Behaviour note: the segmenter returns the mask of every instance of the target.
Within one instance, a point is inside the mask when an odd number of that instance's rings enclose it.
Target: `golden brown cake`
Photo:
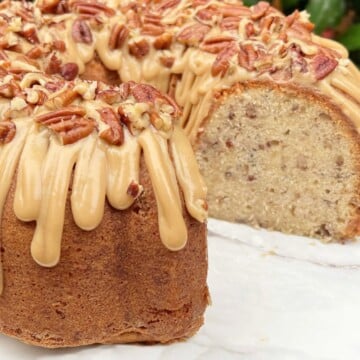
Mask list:
[[[18,59],[14,61],[0,60],[0,164],[1,262],[0,331],[28,343],[49,347],[66,347],[98,343],[159,342],[163,343],[186,338],[194,334],[203,323],[203,315],[208,302],[206,232],[206,189],[199,172],[190,143],[183,130],[174,124],[179,110],[171,99],[150,86],[131,82],[115,87],[96,82],[76,80],[67,82],[58,77],[45,75],[28,62]]]
[[[348,58],[347,51],[339,43],[313,35],[307,13],[297,11],[286,17],[264,1],[248,8],[239,1],[192,0],[134,1],[37,0],[34,5],[10,2],[3,3],[3,18],[2,57],[14,61],[20,54],[47,74],[58,74],[69,80],[79,77],[115,83],[127,81],[145,82],[173,96],[182,110],[180,123],[196,150],[201,169],[209,189],[209,211],[212,216],[292,233],[319,237],[327,241],[350,239],[359,233],[358,164],[358,137],[360,93],[357,86],[360,76],[358,71]]]

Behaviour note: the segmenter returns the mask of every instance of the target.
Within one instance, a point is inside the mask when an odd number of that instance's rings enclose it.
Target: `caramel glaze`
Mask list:
[[[125,83],[118,87],[111,87],[95,82],[80,81],[66,82],[58,78],[51,78],[39,73],[14,74],[13,62],[0,61],[0,70],[7,73],[0,83],[0,89],[10,86],[17,91],[17,96],[11,102],[0,98],[1,118],[16,125],[16,133],[13,139],[0,145],[0,214],[3,207],[13,178],[17,172],[14,206],[15,215],[22,221],[36,221],[36,227],[31,246],[32,257],[41,266],[52,267],[59,263],[66,202],[69,187],[71,186],[71,207],[75,222],[81,229],[89,231],[97,227],[102,220],[106,196],[111,205],[118,210],[129,208],[142,193],[142,187],[139,182],[140,158],[142,153],[152,181],[158,208],[159,238],[169,250],[179,250],[186,245],[187,233],[180,196],[180,190],[190,214],[201,223],[206,219],[206,189],[200,175],[190,142],[178,125],[172,124],[178,110],[175,105],[151,86]],[[103,136],[110,131],[120,130],[123,135],[117,143]],[[80,120],[88,124],[95,124],[89,134],[76,128]],[[101,116],[104,109],[114,115],[117,120],[115,125],[111,124],[106,116]],[[74,128],[78,130],[73,138],[68,136]],[[20,61],[16,66],[22,66]]]
[[[75,0],[63,1],[62,11],[46,6],[48,0],[37,0],[34,7],[28,5],[28,11],[33,14],[33,22],[37,29],[38,44],[31,43],[17,32],[24,21],[16,15],[10,26],[12,30],[5,34],[8,42],[16,45],[24,54],[36,47],[44,49],[37,62],[41,70],[45,70],[50,58],[54,55],[61,64],[76,63],[80,75],[96,53],[107,69],[117,71],[121,81],[135,81],[149,83],[164,92],[168,91],[173,78],[177,78],[174,98],[183,110],[180,122],[190,140],[194,142],[214,100],[214,95],[240,82],[251,80],[270,80],[281,83],[293,83],[302,86],[310,86],[327,95],[360,127],[360,94],[357,86],[360,73],[349,60],[347,50],[341,45],[331,40],[320,38],[312,33],[313,26],[305,12],[296,12],[288,17],[264,3],[248,8],[238,0],[217,1],[219,0],[137,1],[103,0],[104,10],[98,10],[94,4],[95,18],[81,8],[84,2]],[[129,31],[119,46],[110,46],[115,25],[124,27]],[[80,39],[74,36],[74,24],[81,19],[90,32],[92,38]],[[202,36],[192,29],[190,39],[183,35],[187,27],[200,25],[209,27]],[[23,5],[12,3],[1,11],[10,17],[14,15],[14,9]],[[66,50],[58,50],[50,45],[62,39]],[[145,41],[145,51],[133,52],[134,45]],[[155,45],[164,34],[170,37],[170,42]],[[224,68],[218,73],[214,67],[219,58]],[[227,50],[230,43],[238,50],[229,56]],[[215,43],[219,45],[216,49],[207,46]],[[64,14],[53,14],[60,11]]]

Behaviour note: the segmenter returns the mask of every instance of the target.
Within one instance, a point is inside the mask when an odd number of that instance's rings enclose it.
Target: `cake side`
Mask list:
[[[231,221],[242,222],[288,233],[299,234],[321,238],[326,241],[351,238],[359,233],[358,223],[359,219],[360,155],[360,141],[358,132],[352,121],[343,114],[341,110],[326,97],[309,89],[288,85],[250,81],[236,86],[219,94],[211,112],[203,126],[204,132],[198,137],[197,148],[197,156],[202,173],[207,180],[209,191],[210,216]],[[213,162],[216,158],[216,170]]]
[[[1,234],[4,281],[4,290],[0,300],[0,331],[30,344],[48,347],[76,346],[99,343],[152,342],[164,343],[186,338],[194,334],[203,323],[203,315],[208,303],[208,292],[206,284],[207,268],[206,225],[195,220],[184,211],[184,216],[188,230],[188,242],[183,250],[176,252],[169,251],[161,242],[157,222],[156,202],[147,170],[142,161],[140,180],[144,187],[143,195],[127,210],[117,211],[106,202],[103,220],[97,228],[91,231],[80,230],[71,216],[70,191],[67,199],[61,259],[57,267],[47,268],[38,266],[30,256],[29,248],[35,224],[18,221],[12,209],[14,197],[15,184],[14,180],[4,209]]]

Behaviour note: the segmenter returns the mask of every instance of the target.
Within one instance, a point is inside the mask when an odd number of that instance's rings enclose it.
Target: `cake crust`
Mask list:
[[[44,347],[68,347],[100,343],[156,342],[165,343],[186,338],[194,334],[203,323],[203,314],[209,300],[206,283],[207,269],[206,226],[195,220],[184,211],[184,216],[188,229],[188,243],[182,251],[173,252],[164,247],[160,239],[157,221],[156,203],[147,170],[142,162],[140,178],[145,192],[129,209],[119,212],[106,203],[103,221],[96,229],[88,232],[81,230],[74,222],[71,212],[69,198],[67,202],[60,264],[53,268],[42,268],[34,262],[29,253],[30,243],[35,227],[34,223],[23,223],[16,218],[12,209],[15,185],[14,180],[4,210],[2,224],[2,258],[5,286],[0,301],[0,330],[5,334],[19,339],[27,343]]]

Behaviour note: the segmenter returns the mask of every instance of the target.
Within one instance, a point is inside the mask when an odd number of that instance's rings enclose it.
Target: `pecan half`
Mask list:
[[[119,146],[123,144],[124,140],[124,135],[123,128],[121,125],[119,117],[116,114],[113,109],[109,108],[104,108],[98,111],[100,114],[102,121],[109,125],[109,128],[104,131],[100,133],[100,138],[101,138],[110,144]]]
[[[204,38],[211,28],[210,26],[198,23],[193,25],[188,26],[181,30],[179,34],[177,35],[177,39],[179,42],[189,46],[195,46],[199,44]]]
[[[161,12],[174,7],[178,5],[179,4],[181,0],[167,0],[161,3],[157,6],[156,10]]]
[[[148,23],[150,24],[144,24],[141,30],[141,34],[147,35],[156,36],[163,34],[165,30],[165,27],[161,25],[159,25]]]
[[[73,2],[72,7],[76,11],[81,14],[90,15],[96,15],[100,13],[100,12],[104,12],[107,16],[111,16],[115,15],[115,10],[103,4],[96,1],[85,1],[79,0]]]
[[[72,36],[75,42],[89,44],[91,44],[93,40],[91,31],[89,27],[85,21],[80,19],[76,19],[73,24],[72,27]]]
[[[237,30],[239,26],[240,21],[240,17],[234,16],[230,16],[222,19],[222,20],[220,23],[220,28],[223,30],[228,30],[226,31],[233,30]]]
[[[120,49],[123,45],[129,34],[129,30],[128,29],[125,25],[121,24],[115,24],[112,29],[111,32],[109,40],[109,48],[112,50],[116,49]]]
[[[168,33],[165,33],[155,38],[153,45],[155,49],[160,50],[169,49],[171,45],[173,37],[172,34]]]
[[[35,118],[35,121],[50,128],[50,129],[59,134],[62,139],[63,145],[71,144],[87,136],[94,130],[96,125],[94,120],[90,119],[84,117],[86,113],[85,109],[80,107],[73,106],[48,113],[39,116]]]
[[[126,14],[127,20],[127,24],[130,29],[137,29],[141,27],[141,20],[139,14],[138,14],[132,9],[130,9]]]
[[[211,70],[213,76],[216,76],[220,74],[221,77],[225,76],[226,73],[230,65],[230,61],[233,56],[238,53],[239,49],[239,48],[235,41],[234,41],[230,43],[228,47],[224,48],[217,56]]]
[[[249,71],[253,71],[255,69],[254,67],[254,63],[256,59],[257,59],[259,55],[257,51],[253,46],[252,44],[245,44],[240,47],[240,50],[238,56],[238,64]]]
[[[6,144],[12,141],[16,133],[16,127],[14,123],[10,121],[0,121],[0,144]]]
[[[243,5],[239,4],[224,4],[224,5],[218,8],[219,13],[224,17],[234,17],[232,16],[246,17],[250,15],[251,14],[251,10],[247,7]]]
[[[338,63],[338,61],[323,54],[317,54],[312,60],[311,64],[316,80],[320,80],[324,78],[328,75],[337,67]]]
[[[269,9],[270,8],[270,4],[269,3],[264,1],[260,1],[255,5],[251,7],[252,14],[251,15],[251,19],[256,20],[257,20],[264,16]]]
[[[79,70],[78,65],[75,63],[67,63],[63,65],[60,70],[60,73],[63,78],[68,81],[74,80],[78,74]]]
[[[128,44],[129,52],[132,55],[139,59],[147,55],[150,49],[150,47],[148,41],[145,39],[143,39],[136,42],[130,43]]]
[[[234,39],[233,38],[228,36],[222,35],[223,36],[219,36],[211,38],[206,39],[200,46],[200,50],[201,49],[207,52],[216,54],[228,47],[230,43],[234,41]]]

